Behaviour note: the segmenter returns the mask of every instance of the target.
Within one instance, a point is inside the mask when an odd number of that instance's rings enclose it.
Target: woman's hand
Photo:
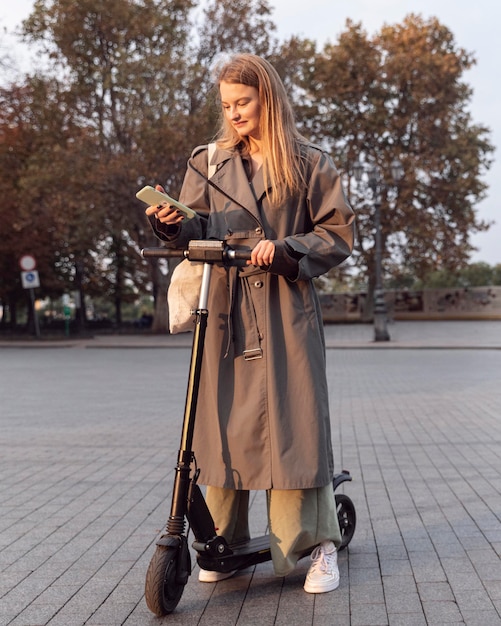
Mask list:
[[[171,225],[179,224],[183,220],[183,216],[177,208],[166,203],[159,205],[148,206],[145,211],[147,216],[154,216],[159,221],[164,224]],[[155,189],[161,192],[165,192],[164,188],[160,185],[156,185]]]
[[[257,267],[270,266],[273,261],[275,253],[275,242],[268,240],[261,240],[254,248],[251,253],[251,259],[247,261],[247,265],[253,265]]]

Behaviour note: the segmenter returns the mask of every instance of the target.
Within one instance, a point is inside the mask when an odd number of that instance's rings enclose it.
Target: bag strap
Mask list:
[[[211,164],[212,158],[215,152],[216,148],[216,143],[213,142],[208,144],[208,172],[207,177],[208,179],[212,177],[216,170],[216,166]]]

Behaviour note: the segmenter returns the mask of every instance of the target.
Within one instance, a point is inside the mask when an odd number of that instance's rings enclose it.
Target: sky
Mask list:
[[[501,264],[501,157],[499,153],[501,146],[501,87],[499,64],[501,57],[501,38],[498,33],[501,20],[501,4],[490,0],[383,0],[350,0],[350,2],[333,0],[268,0],[273,10],[272,19],[276,23],[278,36],[283,39],[292,35],[297,35],[315,40],[321,45],[328,41],[335,43],[340,33],[344,31],[347,19],[361,23],[363,28],[372,36],[385,24],[399,24],[410,13],[421,15],[425,19],[435,17],[452,32],[457,45],[475,56],[477,64],[462,77],[474,89],[470,108],[474,123],[489,127],[491,132],[490,141],[495,146],[494,161],[484,180],[489,186],[487,198],[477,205],[479,219],[489,222],[495,222],[487,232],[472,236],[471,241],[478,250],[470,257],[473,262],[483,261],[491,265]],[[2,1],[0,8],[0,28],[12,31],[32,10],[33,0]],[[20,65],[26,67],[28,63],[27,53],[17,45],[10,50]],[[4,45],[14,41],[3,36]]]

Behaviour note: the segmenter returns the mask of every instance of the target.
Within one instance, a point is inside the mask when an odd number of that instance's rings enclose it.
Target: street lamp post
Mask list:
[[[372,192],[374,207],[375,249],[375,282],[373,306],[374,330],[374,342],[390,341],[390,337],[387,326],[387,308],[384,294],[382,276],[382,244],[381,221],[381,213],[382,193],[385,187],[379,168],[375,164],[370,164],[366,167],[358,161],[354,165],[353,169],[355,178],[359,183],[362,180],[364,172],[367,174],[367,183]],[[396,184],[403,178],[403,168],[401,162],[396,159],[391,163],[391,172],[394,183]]]

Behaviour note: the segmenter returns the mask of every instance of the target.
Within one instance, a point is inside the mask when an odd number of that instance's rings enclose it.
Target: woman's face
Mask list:
[[[229,83],[221,80],[219,87],[222,105],[224,113],[227,119],[241,137],[247,136],[259,140],[260,138],[259,124],[260,116],[260,106],[258,92],[257,88],[241,84]]]

